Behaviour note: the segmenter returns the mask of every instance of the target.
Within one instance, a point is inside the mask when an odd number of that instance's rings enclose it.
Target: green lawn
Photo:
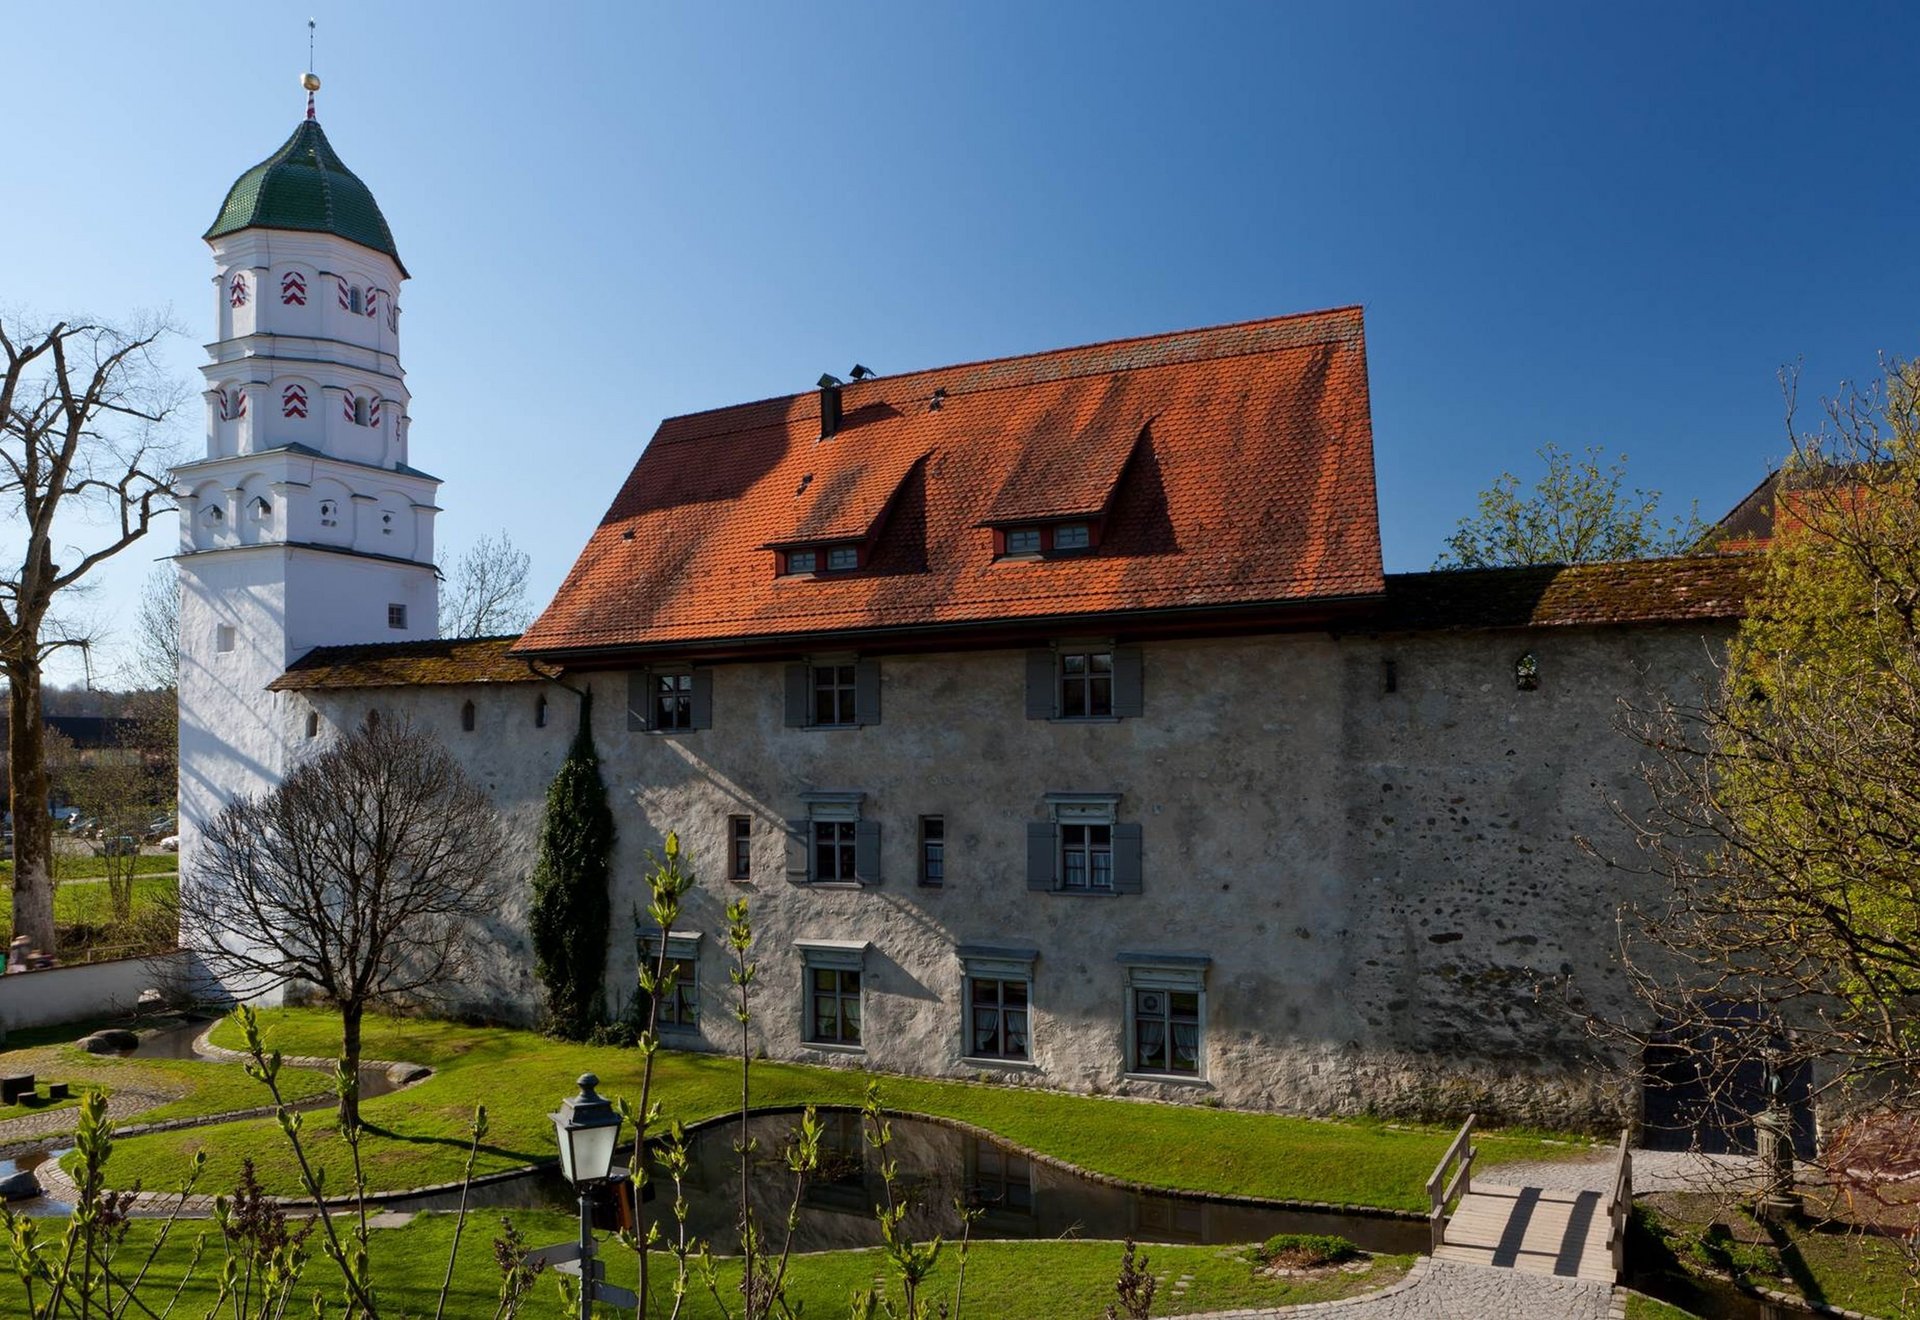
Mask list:
[[[1638,1294],[1628,1294],[1626,1312],[1627,1320],[1695,1320],[1692,1313],[1658,1300]]]
[[[1119,1243],[1045,1241],[975,1243],[968,1261],[963,1315],[1002,1320],[1098,1320],[1113,1294],[1122,1248]],[[1412,1257],[1379,1257],[1367,1272],[1308,1282],[1281,1282],[1256,1277],[1244,1247],[1159,1246],[1143,1248],[1152,1274],[1167,1276],[1154,1305],[1155,1316],[1174,1316],[1237,1306],[1278,1306],[1324,1300],[1382,1288],[1405,1274]],[[370,1251],[377,1299],[414,1315],[431,1313],[451,1242],[452,1215],[423,1215],[404,1228],[375,1231]],[[846,1316],[849,1296],[887,1270],[881,1253],[867,1249],[796,1257],[790,1268],[790,1297],[816,1320]],[[469,1217],[446,1313],[452,1317],[488,1317],[492,1312],[499,1282],[491,1241],[499,1232],[498,1219],[478,1213]],[[530,1247],[572,1240],[576,1222],[563,1214],[518,1212],[513,1219]],[[203,1222],[180,1227],[151,1278],[170,1293],[196,1234],[212,1230]],[[332,1305],[338,1293],[338,1276],[316,1250],[301,1295],[320,1290]],[[637,1268],[632,1254],[616,1248],[607,1256],[609,1282],[632,1288]],[[538,1279],[526,1315],[554,1315],[555,1282]],[[938,1265],[932,1284],[941,1296],[951,1296],[956,1260],[950,1249]],[[720,1313],[702,1292],[683,1313],[691,1320],[715,1320]],[[155,1230],[151,1221],[135,1222],[126,1251],[142,1251]],[[657,1297],[665,1297],[672,1261],[656,1256],[653,1277]],[[217,1273],[222,1256],[212,1242],[196,1278],[204,1281]],[[737,1304],[737,1267],[723,1262],[723,1295]],[[1184,1295],[1175,1300],[1169,1282],[1185,1273],[1193,1277]],[[17,1281],[0,1280],[0,1301],[19,1298]],[[187,1297],[204,1305],[212,1291],[190,1287]],[[309,1307],[296,1305],[289,1313],[307,1314]]]
[[[1688,1279],[1725,1276],[1829,1305],[1885,1317],[1915,1314],[1915,1297],[1920,1295],[1920,1281],[1911,1276],[1898,1244],[1876,1235],[1801,1224],[1773,1230],[1759,1225],[1744,1210],[1728,1206],[1718,1198],[1700,1194],[1664,1194],[1654,1198],[1658,1206],[1637,1205],[1628,1250],[1638,1269],[1656,1267],[1686,1287]]]
[[[85,852],[60,852],[56,858],[56,879],[61,883],[71,880],[97,879],[105,876],[106,859],[93,853],[93,848],[100,845],[95,841],[85,844]],[[150,875],[171,874],[177,872],[178,856],[174,853],[142,853],[133,858],[135,875]],[[10,887],[13,873],[13,861],[9,858],[0,860],[0,880]]]
[[[101,879],[63,879],[55,890],[55,924],[61,929],[83,926],[102,928],[112,925],[109,886]],[[133,892],[133,920],[137,926],[143,912],[163,902],[170,903],[177,893],[177,876],[174,871],[174,857],[138,858],[142,862],[166,863],[160,872],[145,868],[135,876]],[[6,902],[0,905],[0,945],[12,937],[11,877],[8,863]]]
[[[1155,1188],[1425,1210],[1423,1184],[1453,1134],[1443,1129],[1403,1129],[1365,1121],[1328,1121],[1060,1094],[1008,1086],[882,1076],[883,1102],[892,1110],[959,1119],[1084,1169]],[[473,1107],[485,1103],[492,1125],[475,1170],[481,1173],[552,1159],[555,1149],[548,1114],[582,1071],[600,1075],[605,1093],[637,1098],[640,1058],[635,1050],[565,1044],[526,1032],[415,1019],[377,1019],[367,1022],[363,1049],[368,1057],[415,1060],[437,1068],[435,1076],[401,1094],[368,1100],[362,1110],[371,1130],[362,1158],[373,1188],[400,1189],[458,1179]],[[209,1153],[209,1186],[231,1188],[242,1158],[251,1157],[269,1191],[298,1192],[292,1153],[274,1124],[256,1121],[134,1138],[117,1143],[108,1179],[115,1185],[167,1185],[195,1149]],[[738,1104],[738,1061],[723,1056],[662,1052],[656,1066],[656,1090],[668,1117],[688,1121],[727,1114]],[[753,1068],[754,1106],[857,1105],[869,1073],[762,1061]],[[337,1019],[324,1011],[294,1009],[262,1015],[270,1044],[290,1054],[327,1055],[337,1050]],[[1479,1142],[1484,1162],[1578,1154],[1586,1150],[1522,1134],[1488,1133]],[[329,1169],[328,1186],[344,1186],[347,1166],[330,1117],[314,1114],[305,1125],[311,1156]],[[230,1021],[216,1029],[215,1042],[238,1047],[240,1031]]]
[[[78,1090],[83,1088],[76,1088],[76,1092],[65,1099],[56,1101],[46,1098],[47,1080],[43,1078],[38,1081],[35,1095],[30,1099],[24,1099],[12,1104],[0,1105],[0,1122],[69,1107],[78,1104]]]
[[[255,1108],[271,1102],[259,1084],[246,1077],[240,1066],[191,1060],[133,1058],[92,1055],[69,1044],[43,1044],[0,1052],[0,1072],[34,1072],[40,1087],[55,1081],[100,1088],[110,1095],[118,1088],[171,1097],[164,1103],[126,1121],[135,1124]],[[304,1100],[332,1092],[331,1076],[319,1069],[287,1069],[282,1085],[290,1100]],[[178,1170],[168,1169],[148,1186],[172,1186],[184,1172],[184,1165]],[[17,1106],[0,1108],[0,1118],[15,1117],[34,1110]],[[231,1180],[218,1190],[231,1190]]]

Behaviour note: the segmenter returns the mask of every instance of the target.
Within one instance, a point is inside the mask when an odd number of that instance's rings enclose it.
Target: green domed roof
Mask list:
[[[208,240],[249,228],[270,228],[326,233],[342,237],[400,260],[390,230],[368,187],[340,161],[315,119],[303,120],[280,150],[242,175],[231,187],[217,217],[203,237]]]

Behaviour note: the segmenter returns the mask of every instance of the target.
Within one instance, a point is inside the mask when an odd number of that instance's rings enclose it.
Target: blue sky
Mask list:
[[[1906,157],[1920,10],[1900,5],[746,5],[307,4],[248,7],[74,3],[12,7],[7,44],[21,52],[0,88],[13,204],[0,209],[0,304],[49,312],[170,307],[187,332],[172,354],[185,376],[211,332],[210,260],[199,239],[233,177],[278,146],[300,116],[308,16],[319,19],[320,116],[335,146],[379,197],[413,277],[404,294],[414,462],[444,477],[441,546],[450,552],[501,526],[533,554],[536,595],[552,591],[661,416],[805,388],[824,370],[897,370],[1352,303],[1365,305],[1387,567],[1424,569],[1481,487],[1547,442],[1627,453],[1632,479],[1715,517],[1748,490],[1786,447],[1776,370],[1800,360],[1808,396],[1914,351],[1920,268],[1910,257],[1920,186]],[[117,564],[92,608],[111,620],[172,537],[171,527]],[[181,430],[189,451],[201,444],[197,405]]]

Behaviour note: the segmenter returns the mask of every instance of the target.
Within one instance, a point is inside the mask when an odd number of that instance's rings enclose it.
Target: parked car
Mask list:
[[[158,846],[162,851],[178,853],[180,843],[177,833],[159,839]]]
[[[158,817],[149,822],[143,833],[143,841],[156,842],[170,835],[177,835],[177,822],[171,815]]]
[[[136,856],[138,852],[138,840],[132,835],[106,836],[94,850],[96,855],[110,858]]]

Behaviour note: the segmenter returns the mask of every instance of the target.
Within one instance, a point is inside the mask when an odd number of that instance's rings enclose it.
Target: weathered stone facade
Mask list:
[[[1613,805],[1635,799],[1637,747],[1617,729],[1621,700],[1697,682],[1720,638],[1712,624],[1629,627],[1291,634],[1146,643],[1144,716],[1089,724],[1025,718],[1021,650],[881,656],[882,722],[866,728],[800,729],[784,725],[780,663],[714,666],[712,728],[671,735],[628,730],[625,672],[577,673],[567,682],[594,686],[595,733],[619,827],[609,985],[616,1003],[631,993],[645,853],[677,830],[700,877],[685,927],[698,934],[702,1032],[675,1040],[692,1048],[729,1048],[723,909],[736,896],[751,903],[760,969],[753,1044],[773,1056],[936,1076],[993,1072],[1014,1083],[1323,1113],[1482,1114],[1554,1125],[1597,1123],[1636,1104],[1630,1068],[1594,1065],[1581,1021],[1535,995],[1538,983],[1568,977],[1584,1001],[1609,1014],[1631,1011],[1612,955],[1615,910],[1635,881],[1582,853],[1579,838],[1614,856],[1631,847]],[[544,792],[571,738],[577,701],[564,687],[537,683],[360,688],[281,695],[296,726],[309,699],[335,727],[377,710],[436,731],[501,805],[514,845],[502,861],[524,893]],[[1058,791],[1119,794],[1118,819],[1142,825],[1144,872],[1141,894],[1034,893],[1025,880],[1025,830]],[[1205,956],[1201,1077],[1170,1082],[1127,1073],[1123,954]],[[983,1063],[964,1054],[962,945],[1032,949],[1032,1063]],[[803,792],[858,791],[860,818],[881,823],[880,883],[826,888],[788,874],[788,822],[806,817]],[[864,941],[862,1048],[813,1047],[804,1040],[801,941]],[[526,1020],[537,1004],[520,907],[504,912],[482,973],[454,991],[466,1009]],[[947,879],[938,889],[917,883],[917,819],[944,817]],[[726,879],[729,817],[752,819],[752,878]],[[1525,652],[1538,659],[1538,690],[1517,687],[1514,663]],[[461,730],[461,707],[476,702],[475,730]],[[535,727],[541,695],[552,716]]]

